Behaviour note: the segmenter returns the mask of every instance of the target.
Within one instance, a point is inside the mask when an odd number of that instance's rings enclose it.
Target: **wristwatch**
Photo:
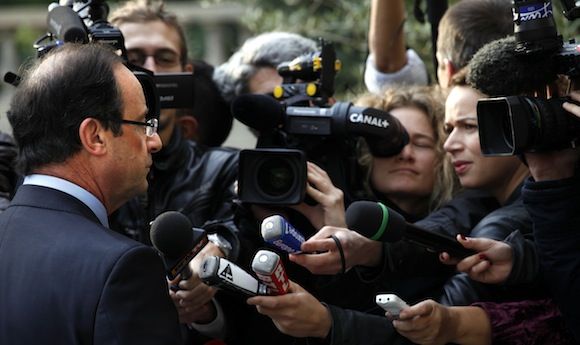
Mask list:
[[[231,244],[226,238],[222,236],[217,233],[211,233],[213,234],[208,234],[208,240],[214,244],[221,250],[225,257],[227,259],[232,249],[232,245]]]

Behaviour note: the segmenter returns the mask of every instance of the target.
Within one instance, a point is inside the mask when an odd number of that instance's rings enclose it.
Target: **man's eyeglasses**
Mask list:
[[[150,137],[154,136],[157,132],[158,128],[158,119],[154,118],[146,121],[147,122],[142,122],[129,120],[121,119],[117,121],[124,124],[138,125],[141,126],[145,126],[145,132],[146,136]]]
[[[127,53],[128,60],[131,64],[143,67],[148,56],[149,57],[153,57],[156,65],[160,67],[172,67],[176,66],[180,64],[180,58],[178,54],[170,50],[163,50],[155,51],[154,54],[147,54],[143,51],[139,50],[129,50]]]

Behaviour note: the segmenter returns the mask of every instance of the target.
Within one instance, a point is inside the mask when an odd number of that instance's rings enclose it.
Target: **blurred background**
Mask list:
[[[241,44],[246,38],[262,32],[276,30],[295,32],[314,39],[320,37],[333,42],[338,57],[342,62],[342,69],[336,77],[336,99],[345,101],[364,90],[362,78],[367,51],[367,37],[370,0],[347,1],[343,0],[239,0],[234,2],[230,0],[192,0],[182,1],[166,1],[167,9],[177,14],[185,28],[191,57],[202,59],[216,66],[226,60]],[[46,32],[46,18],[50,1],[40,0],[0,0],[0,76],[9,71],[18,72],[20,66],[36,58],[32,44]],[[428,67],[432,80],[434,79],[430,23],[417,20],[415,13],[425,11],[428,0],[405,0],[408,15],[404,30],[410,47],[414,48],[424,60]],[[253,147],[256,142],[243,125],[235,122],[232,134],[224,145],[244,148]],[[3,82],[0,85],[0,130],[11,132],[5,114],[14,87]],[[580,30],[580,21],[568,22],[560,16],[555,16],[558,22],[558,31],[566,38],[574,37]],[[112,10],[123,1],[106,1]],[[559,0],[554,0],[554,6],[559,9]]]

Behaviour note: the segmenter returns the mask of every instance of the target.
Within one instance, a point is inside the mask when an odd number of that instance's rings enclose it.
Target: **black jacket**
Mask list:
[[[0,211],[4,210],[8,205],[14,194],[18,180],[18,176],[15,171],[15,161],[17,154],[17,149],[11,136],[0,131]]]
[[[149,235],[149,222],[162,213],[170,210],[179,211],[185,214],[195,227],[202,227],[207,221],[224,220],[229,220],[233,217],[234,183],[237,177],[238,151],[233,149],[223,148],[208,148],[191,141],[183,139],[179,130],[175,130],[168,145],[164,146],[161,151],[153,155],[154,162],[148,195],[133,199],[118,210],[111,218],[111,227],[116,230],[144,243],[150,244]]]
[[[526,181],[523,191],[523,197],[526,207],[534,222],[534,234],[536,246],[540,260],[541,269],[545,284],[549,287],[550,291],[562,314],[569,329],[577,342],[580,342],[580,187],[580,179],[577,175],[572,178],[562,180],[535,182],[530,179]]]

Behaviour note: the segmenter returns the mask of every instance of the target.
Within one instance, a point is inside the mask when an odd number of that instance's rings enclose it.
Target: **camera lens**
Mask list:
[[[257,166],[257,184],[260,190],[265,194],[271,197],[276,197],[274,198],[282,197],[291,192],[295,186],[296,173],[291,165],[287,160],[278,158],[268,158],[270,159],[265,159]]]

